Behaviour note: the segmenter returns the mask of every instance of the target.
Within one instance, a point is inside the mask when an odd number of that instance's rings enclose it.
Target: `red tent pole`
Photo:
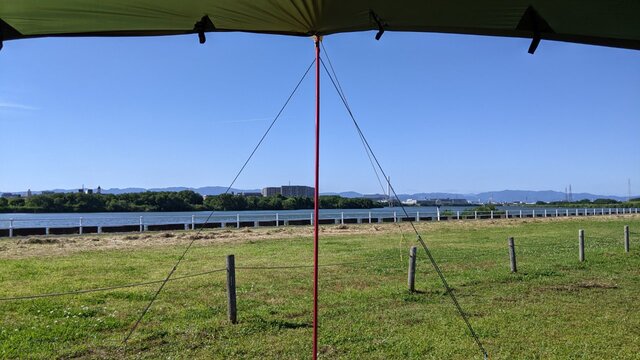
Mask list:
[[[316,112],[315,135],[315,176],[314,199],[314,257],[313,264],[314,268],[313,293],[313,359],[317,360],[318,349],[317,345],[318,327],[318,258],[319,246],[318,242],[319,218],[319,150],[320,128],[320,43],[321,39],[318,35],[314,37],[316,57]]]

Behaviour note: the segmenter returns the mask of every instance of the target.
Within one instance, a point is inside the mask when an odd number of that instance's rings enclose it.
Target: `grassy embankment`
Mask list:
[[[474,222],[424,223],[418,224],[492,359],[539,358],[639,358],[640,338],[640,216],[567,219],[506,220]],[[239,324],[227,324],[224,272],[170,282],[125,349],[121,341],[156,289],[158,284],[105,292],[42,299],[1,302],[0,356],[4,358],[310,358],[311,341],[311,269],[238,269]],[[320,342],[321,358],[404,358],[463,359],[482,358],[422,252],[418,252],[417,294],[406,292],[406,253],[413,239],[404,223],[405,240],[394,224],[323,227],[321,263],[349,262],[354,264],[321,268]],[[17,239],[0,239],[0,297],[81,289],[161,279],[172,266],[192,234],[184,232],[149,235],[103,235]],[[310,228],[220,230],[204,233],[176,273],[180,276],[224,267],[224,254],[234,253],[238,267],[310,264],[311,254]],[[508,235],[516,238],[519,274],[510,274],[506,242]],[[586,263],[577,261],[577,229],[586,229]],[[622,236],[624,224],[632,225],[632,253],[623,253]]]

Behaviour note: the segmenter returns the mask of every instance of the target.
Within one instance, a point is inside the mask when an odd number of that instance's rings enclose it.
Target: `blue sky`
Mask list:
[[[440,191],[465,193],[506,189],[563,190],[570,183],[574,192],[627,195],[627,179],[631,179],[633,193],[640,193],[640,52],[635,51],[543,41],[534,56],[527,54],[529,40],[470,36],[386,32],[381,41],[374,41],[372,32],[327,36],[325,43],[354,113],[397,190],[404,193]],[[233,33],[209,34],[207,43],[199,46],[196,35],[154,38],[91,38],[39,39],[6,42],[0,59],[0,191],[37,190],[85,186],[102,188],[228,185],[313,58],[313,42],[307,38]],[[313,175],[314,79],[310,75],[234,187],[251,188],[290,183],[312,185]],[[321,191],[381,192],[353,126],[327,78],[322,79]]]

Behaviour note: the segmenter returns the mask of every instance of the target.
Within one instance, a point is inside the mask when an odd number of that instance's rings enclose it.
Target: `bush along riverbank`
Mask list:
[[[226,194],[205,197],[193,191],[186,190],[178,192],[145,192],[141,193],[111,194],[59,193],[35,195],[28,197],[0,198],[0,213],[58,213],[103,212],[154,212],[199,211],[213,210],[222,211],[264,210],[285,210],[312,209],[314,205],[313,199],[304,197],[285,197],[280,195],[267,197]],[[371,199],[359,198],[345,198],[338,196],[320,196],[320,205],[321,209],[336,209],[340,208],[359,209],[368,209],[383,206]]]

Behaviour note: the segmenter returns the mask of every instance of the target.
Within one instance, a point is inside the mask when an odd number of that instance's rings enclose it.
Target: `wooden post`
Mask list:
[[[410,292],[415,292],[415,279],[416,259],[417,247],[413,245],[410,249],[409,257],[408,280],[408,287]]]
[[[584,262],[585,261],[584,248],[584,231],[585,230],[581,229],[579,231],[579,260],[580,262]]]
[[[624,227],[624,242],[625,252],[627,253],[629,252],[630,242],[630,238],[629,227],[630,226],[626,225]]]
[[[516,257],[515,248],[514,238],[513,237],[509,237],[508,239],[509,251],[510,262],[511,270],[512,273],[516,273],[517,271]]]
[[[228,317],[229,321],[233,324],[237,323],[236,291],[235,268],[235,260],[234,255],[227,255],[226,259],[227,271],[227,287],[228,309]]]

